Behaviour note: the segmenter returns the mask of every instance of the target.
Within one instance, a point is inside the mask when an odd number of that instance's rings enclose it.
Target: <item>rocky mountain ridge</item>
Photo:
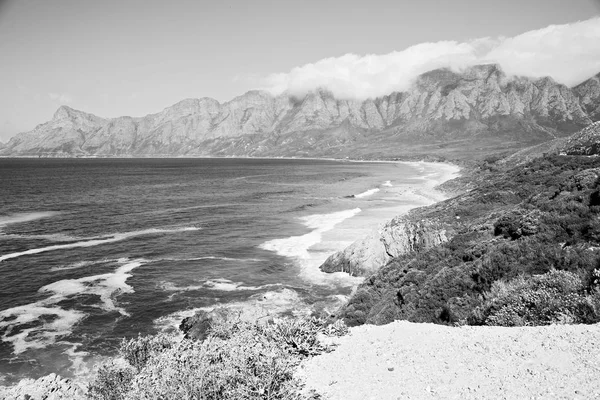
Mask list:
[[[517,148],[569,134],[600,118],[600,84],[598,75],[573,88],[569,88],[549,78],[535,79],[505,76],[499,66],[491,64],[472,67],[460,73],[446,69],[434,70],[419,76],[409,90],[363,101],[335,98],[331,92],[320,88],[299,98],[284,94],[275,96],[263,91],[251,91],[222,104],[212,98],[186,99],[158,113],[140,117],[103,118],[64,106],[59,107],[51,121],[37,126],[34,130],[14,136],[0,152],[4,156],[307,156],[320,156],[360,158],[391,158],[414,150],[420,146],[434,146],[420,149],[421,153],[440,153],[439,149],[461,149],[467,144],[487,148],[495,146]]]

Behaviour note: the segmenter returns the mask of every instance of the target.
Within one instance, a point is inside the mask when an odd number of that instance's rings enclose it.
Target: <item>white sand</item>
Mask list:
[[[384,326],[367,325],[353,328],[348,336],[333,340],[340,345],[332,352],[307,360],[298,371],[298,376],[306,380],[307,390],[314,389],[326,399],[353,400],[382,399],[591,399],[600,398],[600,325],[569,325],[517,328],[487,327],[465,327],[455,328],[431,324],[419,324],[398,321]]]

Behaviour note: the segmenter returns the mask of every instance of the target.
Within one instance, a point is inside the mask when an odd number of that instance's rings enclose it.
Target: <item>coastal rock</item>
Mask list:
[[[87,398],[85,387],[81,384],[69,379],[63,378],[53,373],[34,380],[32,379],[23,379],[17,385],[10,387],[0,388],[0,398],[7,400],[82,400]]]
[[[200,310],[190,317],[184,318],[180,324],[179,329],[184,333],[184,337],[187,339],[202,341],[208,336],[208,333],[212,325],[217,323],[221,323],[232,317],[232,312],[224,308],[216,308],[216,309],[209,311]]]
[[[435,145],[436,149],[451,147],[462,148],[465,144],[497,147],[498,137],[505,137],[517,147],[570,134],[600,118],[600,85],[598,75],[574,88],[569,88],[548,78],[507,77],[497,64],[473,66],[460,73],[443,68],[422,74],[407,91],[365,101],[337,98],[327,89],[318,89],[298,97],[286,93],[276,96],[264,91],[250,91],[224,104],[210,98],[186,99],[158,113],[140,117],[102,118],[64,106],[59,107],[51,121],[37,126],[33,131],[19,134],[11,139],[0,152],[4,156],[304,156],[368,158],[395,157],[412,146]]]
[[[435,246],[448,240],[447,232],[440,223],[430,220],[413,221],[403,216],[393,219],[366,237],[358,240],[345,249],[330,256],[319,268],[325,272],[345,272],[357,276],[365,276],[374,272],[393,258],[410,252],[423,250]]]

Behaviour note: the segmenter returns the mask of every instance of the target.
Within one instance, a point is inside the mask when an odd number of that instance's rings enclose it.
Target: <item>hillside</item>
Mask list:
[[[431,71],[419,76],[408,91],[362,101],[336,98],[327,90],[318,90],[297,98],[286,93],[276,96],[260,91],[252,91],[223,104],[209,98],[184,100],[158,113],[140,117],[103,118],[64,106],[59,108],[51,121],[39,125],[32,131],[16,135],[0,151],[1,156],[104,156],[108,157],[121,156],[307,156],[380,159],[385,158],[420,158],[427,156],[457,159],[472,157],[473,153],[484,154],[520,148],[570,134],[599,119],[600,91],[598,75],[571,89],[548,78],[507,77],[497,65],[479,65],[459,73],[444,69]]]
[[[497,325],[539,325],[562,322],[592,323],[600,321],[600,247],[600,158],[596,157],[600,140],[600,124],[595,124],[564,140],[556,141],[551,152],[529,149],[519,162],[483,162],[473,170],[469,179],[474,188],[456,197],[393,219],[374,234],[382,246],[369,246],[373,241],[359,240],[347,249],[330,257],[321,268],[326,271],[345,271],[369,276],[339,313],[350,324],[383,324],[399,319],[417,322],[451,323]],[[398,246],[403,240],[412,243],[413,247]],[[378,265],[370,260],[385,260]]]

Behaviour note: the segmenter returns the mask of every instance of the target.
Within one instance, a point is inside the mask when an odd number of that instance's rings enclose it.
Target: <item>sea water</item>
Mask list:
[[[0,384],[10,384],[24,377],[37,377],[53,372],[67,377],[88,374],[96,361],[114,354],[122,339],[176,329],[181,319],[199,310],[220,306],[244,308],[258,307],[273,313],[304,313],[335,308],[361,280],[343,273],[325,274],[317,268],[327,257],[373,229],[382,222],[417,205],[427,204],[435,200],[418,192],[436,172],[434,167],[417,163],[358,163],[322,160],[246,159],[0,159]]]

